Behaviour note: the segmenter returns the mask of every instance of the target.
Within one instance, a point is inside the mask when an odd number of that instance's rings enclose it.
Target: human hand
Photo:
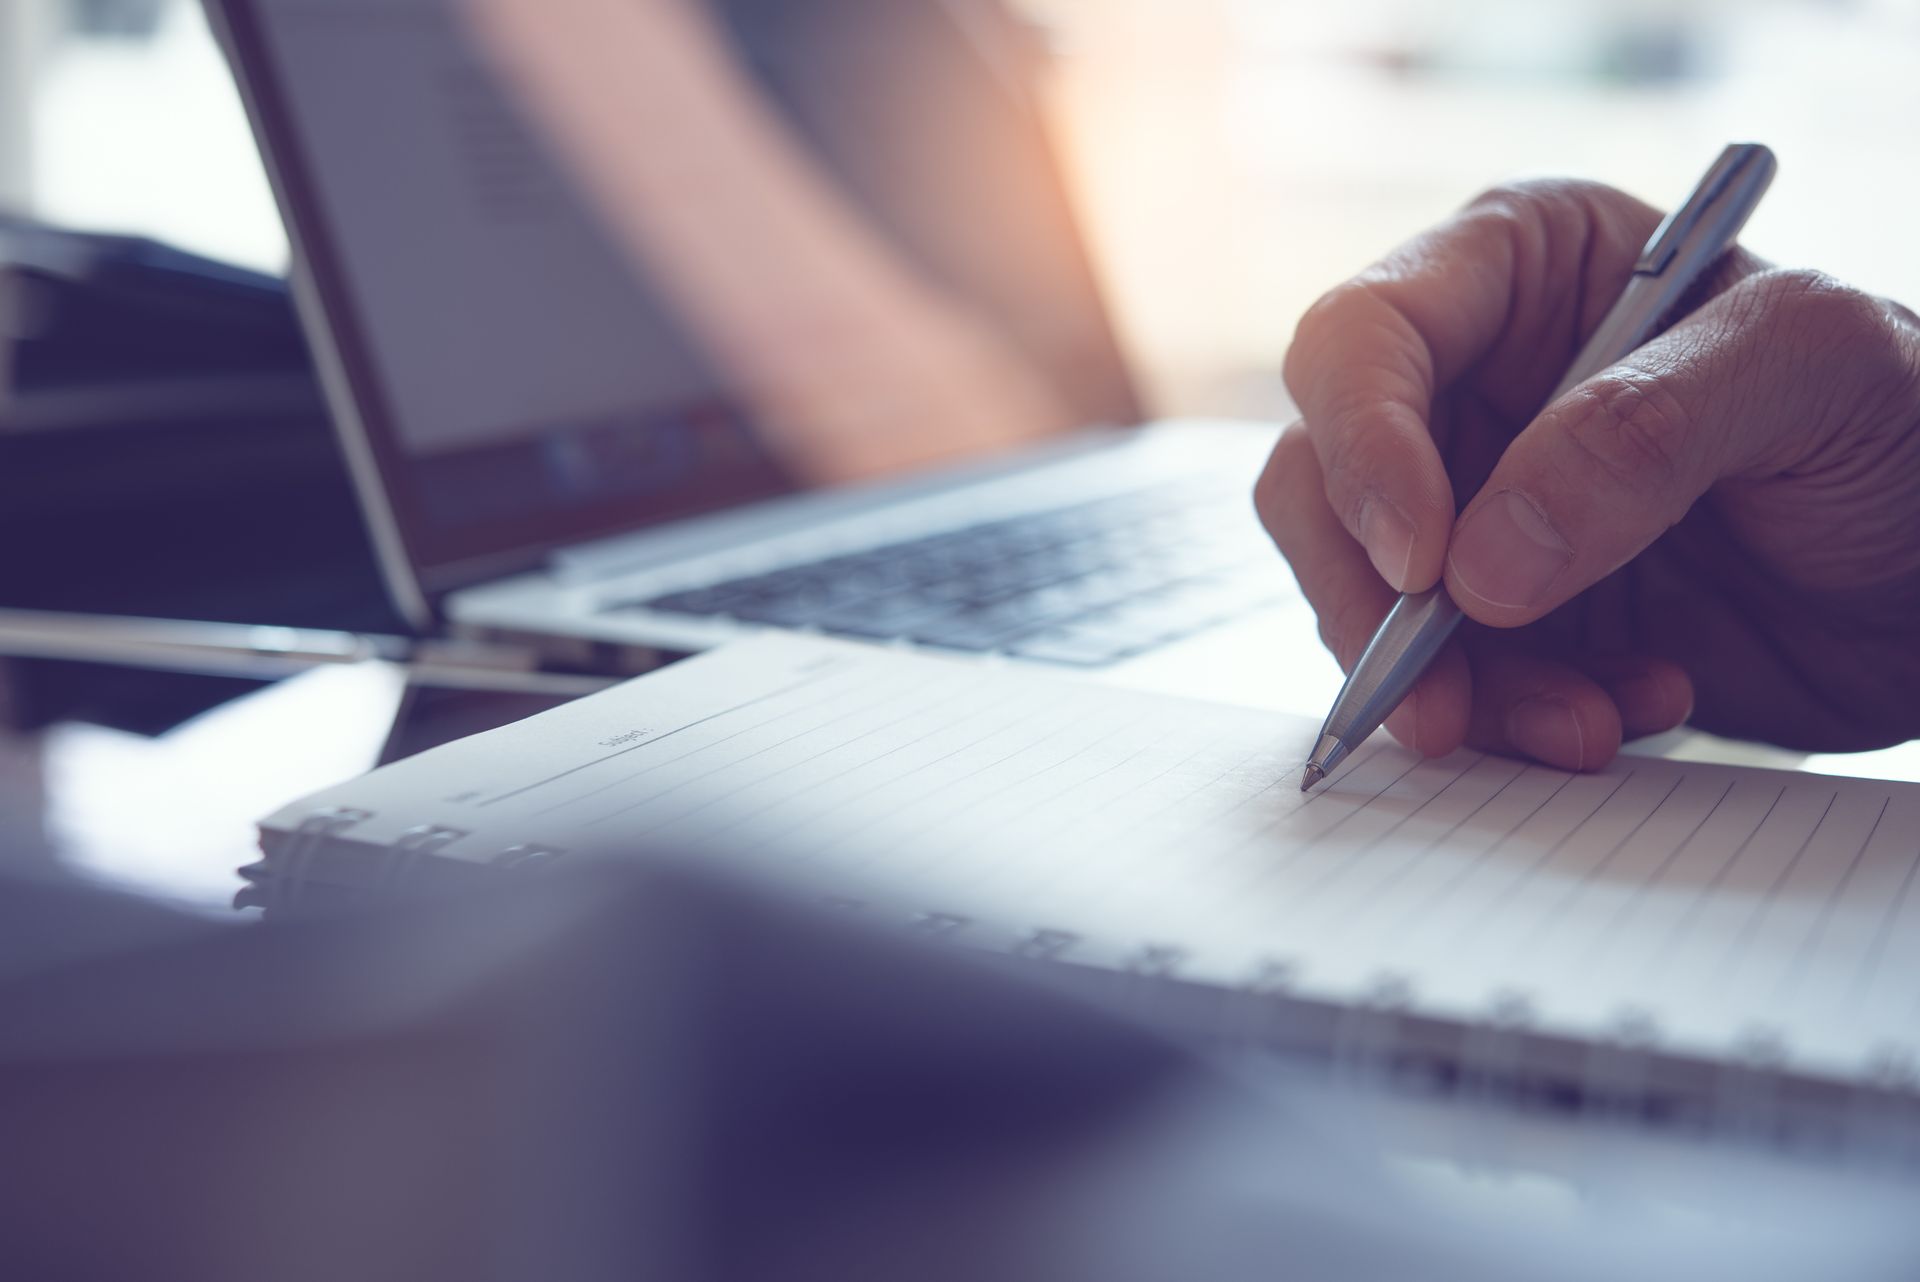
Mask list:
[[[1704,730],[1810,750],[1853,751],[1920,737],[1920,323],[1909,311],[1812,272],[1775,270],[1737,248],[1724,257],[1669,330],[1544,410],[1541,404],[1618,294],[1660,214],[1618,191],[1585,183],[1547,182],[1496,190],[1322,299],[1302,320],[1284,372],[1304,419],[1285,431],[1255,492],[1260,514],[1319,616],[1322,639],[1349,671],[1399,592],[1425,590],[1441,580],[1469,619],[1387,725],[1402,743],[1436,756],[1467,742],[1571,769],[1603,766],[1626,739],[1691,721]]]

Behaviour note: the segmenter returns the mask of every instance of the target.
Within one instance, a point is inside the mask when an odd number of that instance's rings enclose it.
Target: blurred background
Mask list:
[[[1908,303],[1920,298],[1920,256],[1907,231],[1920,179],[1907,151],[1920,108],[1920,3],[1905,0],[1350,0],[1018,0],[1048,38],[1048,103],[1129,349],[1159,412],[1284,413],[1275,369],[1297,316],[1320,292],[1490,184],[1518,177],[1561,172],[1603,179],[1661,205],[1679,197],[1726,140],[1764,140],[1781,158],[1781,178],[1746,238],[1755,250],[1782,263],[1815,266]],[[67,225],[154,235],[190,249],[271,271],[284,265],[285,241],[235,95],[195,0],[0,0],[0,203]]]

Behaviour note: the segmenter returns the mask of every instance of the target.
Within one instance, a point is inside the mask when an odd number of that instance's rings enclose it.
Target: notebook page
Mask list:
[[[1391,981],[1436,1015],[1482,1019],[1504,998],[1524,996],[1543,1026],[1590,1038],[1628,1018],[1654,1024],[1666,1044],[1711,1056],[1766,1043],[1811,1069],[1848,1075],[1907,1052],[1920,1021],[1920,786],[1630,758],[1599,774],[1577,775],[1468,751],[1426,762],[1376,736],[1325,786],[1303,797],[1297,782],[1315,727],[1297,719],[920,656],[793,638],[766,638],[687,662],[620,688],[385,769],[275,817],[284,828],[316,803],[372,810],[363,835],[382,843],[429,824],[456,834],[437,853],[484,863],[512,845],[615,851],[699,851],[1001,944],[1025,941],[1104,962],[1144,957],[1194,979],[1238,985],[1281,968],[1307,993],[1353,1002]]]

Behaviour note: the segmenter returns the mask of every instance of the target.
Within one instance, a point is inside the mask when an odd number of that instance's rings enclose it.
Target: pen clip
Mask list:
[[[1684,244],[1717,206],[1729,201],[1725,228],[1716,238],[1716,250],[1730,246],[1772,178],[1777,165],[1770,150],[1761,144],[1732,144],[1726,147],[1690,198],[1661,221],[1634,266],[1634,275],[1663,275]]]

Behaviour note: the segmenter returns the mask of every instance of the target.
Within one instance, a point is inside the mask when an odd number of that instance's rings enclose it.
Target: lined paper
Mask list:
[[[1197,980],[1238,985],[1282,968],[1306,991],[1352,1002],[1390,982],[1433,1013],[1473,1020],[1517,995],[1547,1026],[1590,1037],[1631,1018],[1672,1044],[1718,1055],[1742,1043],[1781,1045],[1798,1061],[1845,1074],[1908,1052],[1920,1030],[1920,786],[1629,758],[1605,772],[1582,776],[1468,751],[1426,762],[1377,736],[1324,788],[1302,797],[1297,783],[1315,728],[1296,719],[907,654],[789,637],[737,645],[505,729],[442,748],[322,795],[269,821],[291,828],[311,804],[369,809],[366,838],[385,843],[428,824],[454,832],[438,854],[483,863],[514,844],[601,851],[701,852],[1007,945],[1039,939],[1052,951],[1109,960],[1143,953]]]

